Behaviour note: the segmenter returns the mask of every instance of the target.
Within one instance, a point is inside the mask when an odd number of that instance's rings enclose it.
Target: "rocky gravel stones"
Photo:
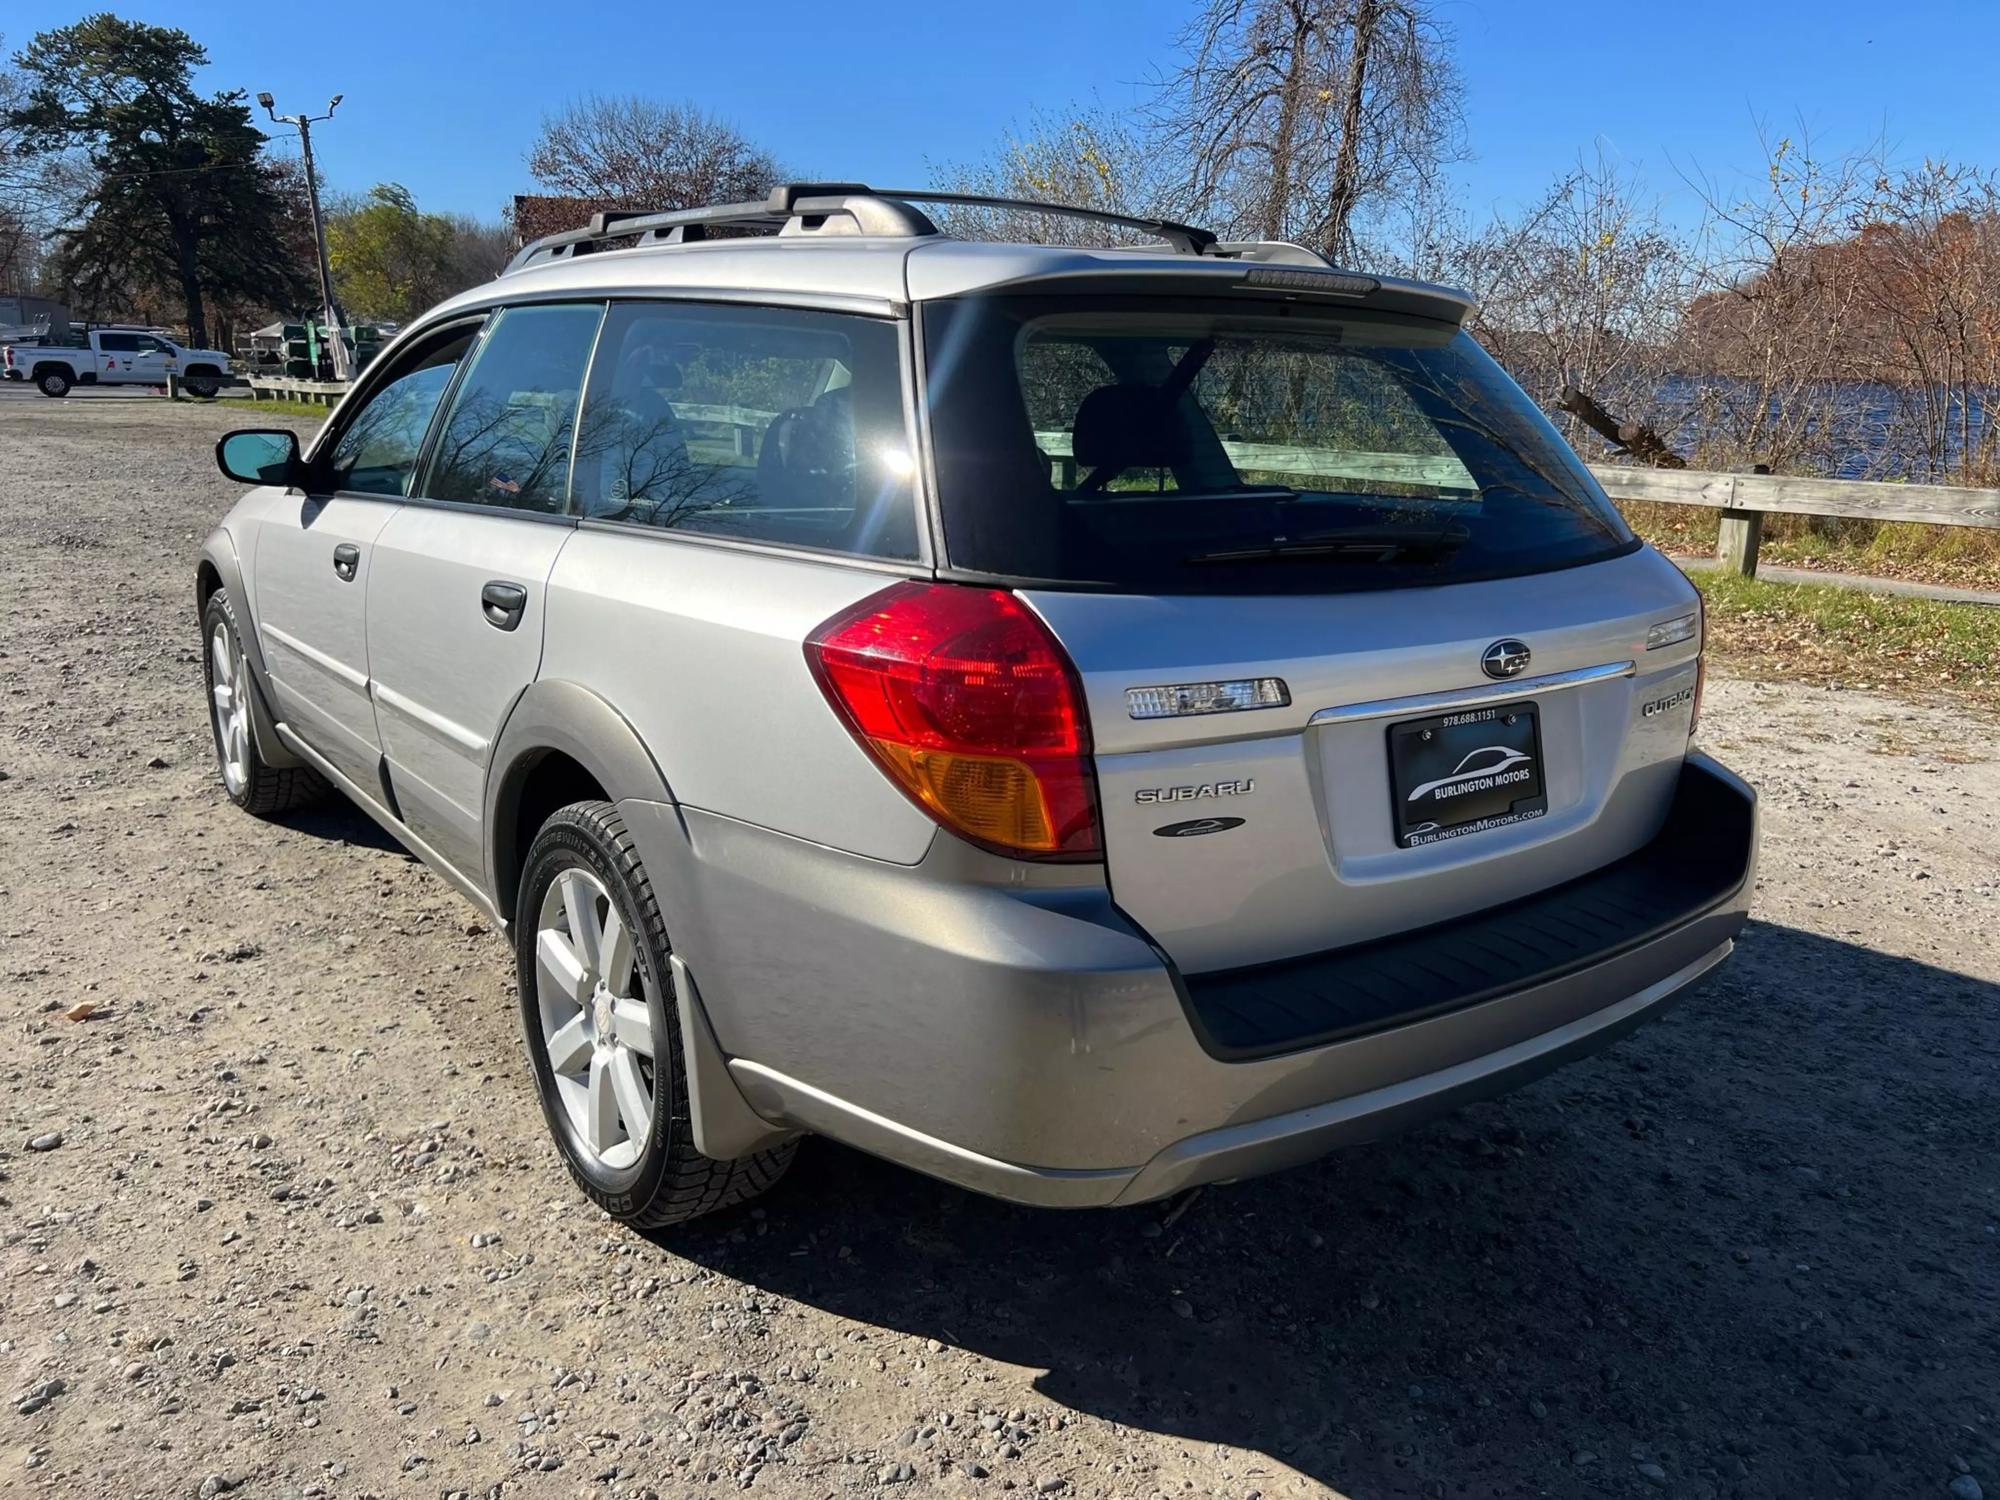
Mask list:
[[[80,392],[60,403],[0,389],[0,918],[0,1273],[0,1368],[9,1369],[0,1492],[58,1496],[255,1496],[802,1497],[902,1494],[1116,1497],[1400,1495],[1980,1496],[1994,1486],[1991,1165],[2000,1155],[1989,1063],[2000,1051],[2000,755],[1989,725],[1941,704],[1710,677],[1701,736],[1763,789],[1764,881],[1735,959],[1651,1027],[1507,1097],[1281,1176],[1130,1210],[1062,1215],[994,1203],[812,1140],[788,1184],[759,1207],[688,1234],[638,1236],[608,1223],[563,1178],[521,1065],[510,953],[449,888],[340,803],[273,825],[236,815],[211,777],[191,595],[193,549],[240,492],[213,473],[218,434],[271,416]]]

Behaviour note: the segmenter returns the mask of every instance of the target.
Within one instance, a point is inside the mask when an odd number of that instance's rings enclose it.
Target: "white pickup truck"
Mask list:
[[[25,343],[0,346],[0,374],[11,380],[29,380],[48,397],[64,397],[73,386],[122,384],[165,385],[168,374],[177,374],[189,394],[206,399],[215,396],[230,373],[229,356],[217,351],[185,348],[158,334],[142,329],[91,329],[79,344]]]

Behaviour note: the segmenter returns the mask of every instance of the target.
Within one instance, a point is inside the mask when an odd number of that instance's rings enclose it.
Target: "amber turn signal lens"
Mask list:
[[[941,821],[985,843],[1044,854],[1058,853],[1060,849],[1043,792],[1032,770],[1019,760],[914,748],[882,739],[871,741],[879,757],[915,797]]]

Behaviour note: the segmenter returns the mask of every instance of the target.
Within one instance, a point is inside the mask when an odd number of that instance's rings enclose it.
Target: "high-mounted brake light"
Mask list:
[[[1361,297],[1372,295],[1380,289],[1380,282],[1375,278],[1330,269],[1259,265],[1251,268],[1244,277],[1245,285],[1338,295]]]
[[[807,660],[820,686],[849,729],[904,792],[941,824],[981,846],[1010,856],[1040,859],[1095,859],[1102,851],[1089,732],[1082,692],[1070,661],[1044,623],[1015,596],[1005,591],[905,581],[892,585],[822,624],[806,641]]]

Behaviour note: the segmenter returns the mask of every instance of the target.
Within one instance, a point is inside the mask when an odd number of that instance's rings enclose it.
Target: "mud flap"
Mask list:
[[[695,1145],[702,1154],[714,1160],[732,1161],[771,1147],[799,1133],[772,1124],[750,1108],[730,1074],[726,1058],[710,1026],[693,977],[678,954],[669,957],[682,1042],[688,1109]]]

